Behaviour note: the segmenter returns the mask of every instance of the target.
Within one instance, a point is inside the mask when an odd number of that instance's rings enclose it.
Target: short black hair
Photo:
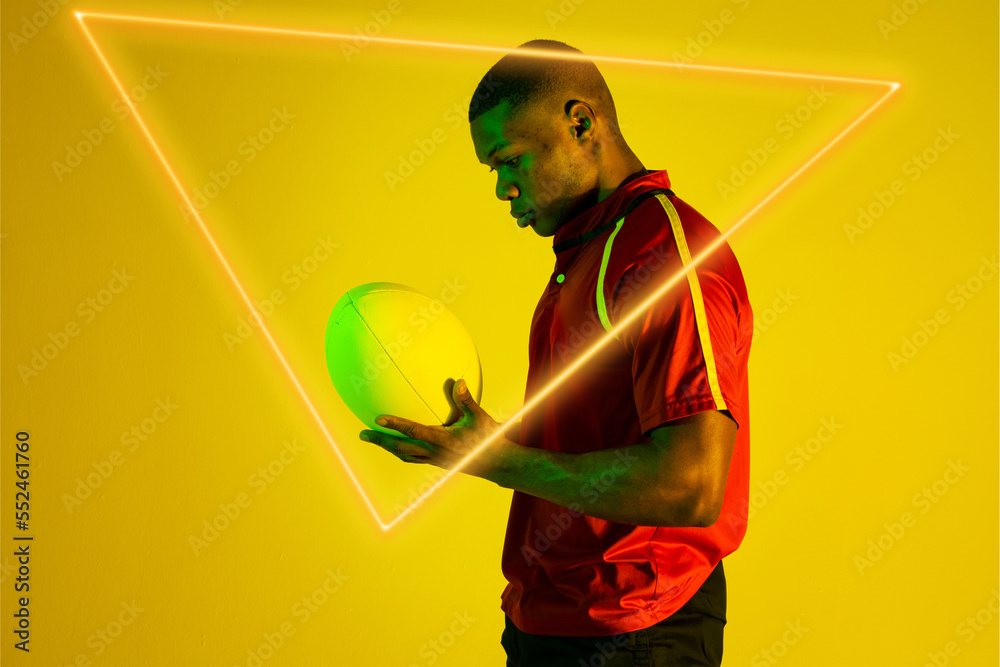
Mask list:
[[[515,51],[504,56],[484,75],[472,97],[469,108],[468,118],[470,123],[505,101],[511,104],[507,115],[511,116],[530,104],[542,101],[564,92],[571,87],[590,99],[585,100],[601,107],[601,111],[608,115],[613,128],[617,131],[617,120],[611,95],[604,80],[596,66],[592,61],[577,57],[565,58],[542,56],[531,54],[520,54]],[[518,48],[545,50],[583,55],[582,51],[562,42],[552,40],[538,39],[521,44]]]

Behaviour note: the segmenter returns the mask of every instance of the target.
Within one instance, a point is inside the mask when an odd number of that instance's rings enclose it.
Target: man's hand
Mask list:
[[[376,421],[379,425],[392,428],[407,437],[401,437],[364,429],[360,434],[361,439],[376,444],[405,462],[429,463],[445,469],[452,469],[501,429],[500,425],[478,405],[468,390],[464,380],[460,380],[453,385],[453,400],[463,413],[457,421],[448,426],[420,424],[397,416],[381,415]],[[462,472],[496,482],[496,475],[504,471],[509,461],[509,453],[516,445],[498,434],[489,444],[481,448],[476,456],[466,462],[461,468]]]

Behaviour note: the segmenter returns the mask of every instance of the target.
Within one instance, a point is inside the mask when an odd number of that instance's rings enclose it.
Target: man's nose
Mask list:
[[[519,195],[519,191],[516,185],[509,181],[505,181],[498,177],[496,192],[497,199],[504,201],[517,198]]]

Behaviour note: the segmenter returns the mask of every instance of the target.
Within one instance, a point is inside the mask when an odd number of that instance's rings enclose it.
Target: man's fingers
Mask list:
[[[435,432],[427,426],[408,420],[396,417],[384,417],[386,422],[384,426],[402,433],[409,438],[413,440],[418,440],[431,443],[436,442],[437,436]]]
[[[429,457],[429,452],[419,445],[396,440],[392,450],[394,454],[401,457],[406,456],[423,459]]]
[[[475,413],[475,408],[477,404],[471,393],[465,393],[464,395],[460,395],[459,401],[466,407],[467,411]]]
[[[431,461],[430,457],[426,457],[407,455],[401,455],[397,457],[404,462],[415,463],[430,463]]]
[[[465,407],[468,412],[475,412],[474,408],[477,404],[474,398],[468,388],[463,378],[454,384],[455,392],[458,402]]]
[[[399,458],[410,457],[417,461],[428,461],[437,449],[434,445],[423,441],[406,439],[379,432],[366,432],[370,442],[379,446]]]

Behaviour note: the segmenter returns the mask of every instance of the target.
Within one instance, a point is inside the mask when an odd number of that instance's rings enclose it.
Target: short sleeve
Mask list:
[[[658,261],[649,256],[643,261],[633,261],[616,283],[610,315],[613,325],[623,320],[673,277],[678,277],[652,304],[622,327],[618,334],[620,342],[632,355],[632,373],[635,403],[643,435],[665,422],[707,410],[727,410],[735,420],[742,411],[733,409],[732,401],[739,396],[738,319],[739,298],[722,274],[708,266],[685,270],[676,251]]]

